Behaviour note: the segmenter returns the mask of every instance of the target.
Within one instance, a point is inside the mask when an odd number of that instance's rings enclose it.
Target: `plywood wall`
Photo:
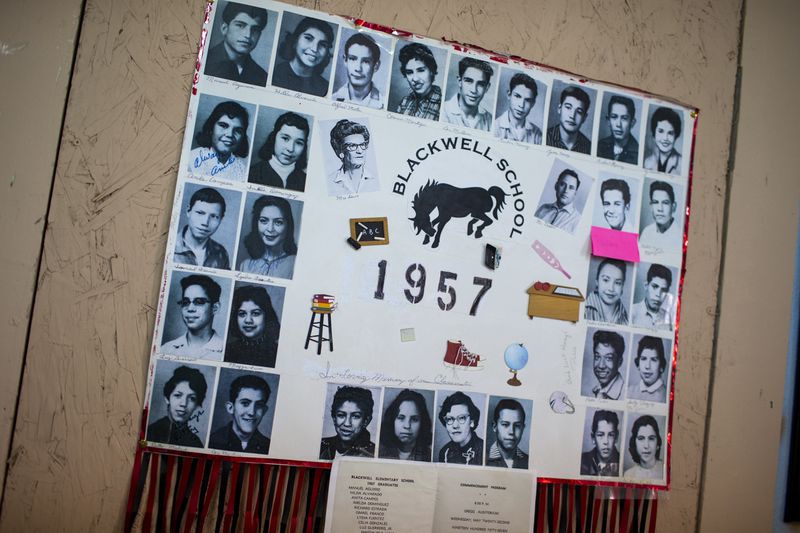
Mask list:
[[[120,528],[138,427],[154,313],[192,71],[204,5],[201,0],[87,0],[54,185],[29,346],[0,524],[1,531],[112,531]],[[690,238],[680,342],[680,370],[676,385],[672,491],[658,513],[660,531],[688,531],[696,525],[721,248],[721,237],[739,36],[740,0],[702,1],[521,0],[488,2],[482,0],[388,1],[333,0],[301,3],[308,7],[350,15],[434,37],[443,37],[529,58],[586,75],[671,96],[701,108],[696,155]]]
[[[800,79],[793,52],[800,48],[797,24],[800,19],[800,4],[791,0],[773,0],[748,3],[743,36],[741,98],[736,147],[730,190],[719,331],[714,372],[701,523],[705,531],[763,531],[772,525],[773,493],[777,477],[785,483],[786,470],[777,471],[778,438],[782,431],[790,432],[791,420],[781,420],[787,352],[796,358],[796,348],[788,342],[792,308],[800,206],[800,154],[796,148],[800,108],[794,104]],[[774,512],[783,517],[783,501],[777,500]],[[729,512],[733,504],[737,512]]]
[[[0,392],[0,458],[8,457],[36,278],[56,155],[60,140],[62,117],[71,69],[76,34],[81,15],[80,2],[69,0],[49,6],[34,2],[28,3],[18,2],[3,6],[3,15],[0,19],[0,109],[0,190],[0,293],[3,297],[0,301]],[[0,476],[5,476],[5,461],[0,464]]]

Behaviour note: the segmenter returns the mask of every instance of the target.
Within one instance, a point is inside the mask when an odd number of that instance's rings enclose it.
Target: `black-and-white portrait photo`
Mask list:
[[[304,16],[284,10],[282,17],[279,40],[271,82],[273,86],[321,97],[328,95],[332,58],[338,25],[316,18]]]
[[[271,374],[228,368],[221,368],[215,401],[212,428],[208,444],[209,448],[233,452],[265,455],[269,453],[275,405],[278,392],[279,376]]]
[[[377,109],[383,109],[387,91],[392,55],[392,41],[390,37],[366,31],[362,28],[357,29],[343,28],[340,37],[334,80],[334,90],[331,97],[334,101],[345,102]]]
[[[238,270],[247,273],[276,278],[292,279],[298,248],[303,203],[297,200],[291,200],[280,197],[255,193],[249,193],[246,198],[241,227],[239,250],[237,258]]]
[[[442,121],[462,127],[487,131],[491,131],[492,123],[492,112],[494,108],[494,94],[496,90],[496,77],[497,66],[488,61],[474,57],[452,54],[450,60],[450,66],[447,79],[446,94],[446,99],[441,117]]]
[[[225,326],[227,315],[227,305],[230,295],[230,280],[211,275],[189,273],[173,270],[168,295],[164,304],[165,315],[160,353],[213,361],[221,361],[223,357]]]
[[[683,241],[683,220],[684,188],[676,184],[662,180],[646,179],[644,187],[641,214],[641,223],[640,244],[668,250],[681,251],[680,247]]]
[[[679,274],[677,267],[668,267],[660,264],[640,262],[637,266],[633,304],[631,311],[631,325],[645,328],[672,331],[674,326],[677,303],[677,283]]]
[[[591,154],[591,141],[593,126],[592,102],[596,100],[596,90],[583,85],[569,84],[559,80],[554,80],[550,101],[546,137],[546,144],[553,147],[584,154]]]
[[[648,335],[634,334],[631,352],[633,357],[628,376],[628,398],[653,402],[665,403],[667,399],[669,373],[672,350],[672,344],[671,340]]]
[[[393,59],[388,103],[387,110],[408,116],[437,121],[440,115],[443,98],[442,88],[446,72],[447,50],[417,42],[400,41],[397,42]]]
[[[251,157],[252,163],[249,170],[248,181],[256,184],[302,192],[305,192],[307,162],[310,147],[312,116],[260,105],[255,132],[253,153]]]
[[[593,179],[586,174],[561,160],[556,159],[546,182],[534,215],[548,224],[573,235],[580,221],[593,185]]]
[[[623,412],[605,409],[587,408],[583,434],[582,451],[580,459],[580,474],[587,476],[618,477],[620,473],[620,458],[621,426],[623,419]]]
[[[214,386],[216,370],[213,366],[195,365],[158,359],[156,365],[149,408],[149,416],[146,437],[148,441],[180,446],[199,448],[204,446],[210,418],[208,408],[204,405],[208,392]]]
[[[545,83],[536,80],[525,72],[504,67],[500,72],[498,83],[497,104],[493,130],[495,137],[530,144],[542,145],[543,135],[544,104],[546,99],[547,87]]]
[[[207,75],[242,83],[264,87],[267,82],[267,71],[271,56],[278,14],[267,9],[234,2],[220,1],[217,6],[204,72]]]
[[[593,256],[590,261],[589,274],[584,311],[584,318],[590,321],[621,325],[627,325],[629,321],[629,315],[628,311],[632,294],[633,272],[633,264],[616,259],[596,257]]]
[[[253,120],[257,106],[201,93],[195,116],[194,134],[186,170],[191,177],[211,177],[236,182],[246,182]]]
[[[487,424],[486,437],[485,441],[487,445],[485,465],[493,467],[521,469],[529,469],[529,443],[531,432],[531,423],[533,404],[531,400],[494,396],[490,396],[487,413],[491,418],[491,423]]]
[[[645,169],[675,175],[683,175],[683,159],[679,149],[683,142],[682,132],[684,122],[680,111],[667,107],[649,105],[648,134],[646,138],[646,145],[645,156],[643,165]]]
[[[603,95],[599,128],[599,137],[596,153],[597,157],[633,165],[639,165],[639,137],[642,109],[642,99],[606,91]]]
[[[285,294],[285,288],[271,285],[263,285],[250,282],[238,281],[234,287],[224,359],[226,362],[272,368],[275,368],[280,332],[280,322]]]
[[[666,455],[667,442],[666,435],[666,416],[629,413],[626,435],[630,435],[627,441],[627,448],[624,459],[624,477],[640,480],[651,480],[655,481],[664,479],[664,459]]]
[[[598,192],[595,196],[595,207],[593,213],[593,225],[600,227],[626,232],[637,233],[636,218],[639,212],[638,203],[640,182],[636,179],[600,172]]]
[[[612,400],[623,400],[625,396],[625,377],[627,373],[627,363],[629,359],[630,337],[628,333],[588,327],[584,345],[584,354],[582,366],[581,396]]]
[[[431,462],[433,430],[433,420],[432,416],[434,400],[434,392],[429,390],[386,388],[384,392],[384,409],[381,425],[378,457],[385,459],[390,459],[427,462]]]
[[[230,258],[234,249],[241,198],[240,192],[217,187],[212,187],[186,182],[183,190],[182,205],[173,255],[173,262],[180,264],[200,266],[227,270],[231,268]]]
[[[329,196],[345,196],[379,191],[380,186],[376,162],[374,139],[371,134],[369,122],[364,116],[350,119],[341,119],[337,121],[321,121],[321,138],[330,140],[330,149],[324,149],[324,158]]]
[[[323,419],[323,425],[319,459],[324,460],[332,460],[337,456],[374,457],[376,449],[374,438],[378,424],[377,420],[380,412],[380,388],[375,388],[335,384],[328,384]]]
[[[480,436],[485,434],[485,423],[482,412],[486,398],[484,393],[438,390],[437,395],[438,411],[434,442],[435,446],[434,457],[437,462],[470,465],[483,465],[484,441]]]

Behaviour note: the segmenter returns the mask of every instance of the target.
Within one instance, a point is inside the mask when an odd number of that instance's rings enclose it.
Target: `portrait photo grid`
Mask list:
[[[533,396],[470,388],[369,386],[336,379],[325,380],[324,405],[307,406],[320,444],[318,456],[301,458],[275,455],[273,445],[285,429],[281,411],[282,376],[298,355],[287,348],[285,316],[311,281],[299,273],[318,260],[313,244],[318,228],[308,222],[310,212],[328,198],[343,207],[350,199],[391,195],[394,176],[381,166],[381,153],[392,149],[392,138],[377,136],[378,125],[390,121],[503,143],[555,157],[551,166],[534,170],[543,186],[526,210],[539,228],[573,238],[595,226],[635,235],[642,256],[639,263],[590,256],[586,279],[574,280],[586,298],[580,306],[581,339],[575,356],[580,378],[568,392],[577,405],[573,465],[565,478],[601,478],[662,487],[668,479],[668,440],[680,292],[682,282],[694,115],[690,109],[633,91],[576,78],[532,63],[493,60],[488,54],[413,35],[401,37],[356,25],[346,19],[272,1],[215,2],[189,108],[171,219],[155,328],[146,405],[149,409],[146,436],[148,445],[261,460],[307,460],[328,462],[341,455],[529,470],[534,467],[537,424]],[[308,323],[291,325],[304,331]]]
[[[319,459],[327,461],[343,456],[400,460],[520,469],[529,469],[531,427],[533,422],[533,400],[462,391],[365,387],[329,382],[325,398]],[[344,442],[358,441],[345,447]]]

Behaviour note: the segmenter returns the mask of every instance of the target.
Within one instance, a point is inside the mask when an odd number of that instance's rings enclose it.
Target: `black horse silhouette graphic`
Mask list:
[[[418,235],[421,231],[425,233],[423,244],[428,244],[431,237],[435,236],[432,245],[433,249],[438,247],[444,226],[453,218],[472,217],[467,226],[467,234],[472,236],[474,228],[475,238],[480,238],[485,228],[494,222],[487,214],[492,210],[493,200],[495,204],[492,215],[496,221],[505,203],[506,194],[499,186],[492,186],[488,190],[478,187],[459,188],[445,183],[439,183],[434,180],[423,185],[413,199],[412,206],[416,215],[411,219]],[[430,220],[430,214],[434,209],[438,209],[438,215],[434,220]],[[481,220],[483,224],[473,228]]]

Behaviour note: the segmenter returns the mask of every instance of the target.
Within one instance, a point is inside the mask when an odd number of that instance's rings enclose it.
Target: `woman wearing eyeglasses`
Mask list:
[[[330,133],[330,142],[336,156],[341,162],[341,166],[329,176],[328,187],[329,196],[345,196],[375,191],[379,189],[378,175],[368,168],[367,153],[370,143],[370,133],[366,125],[343,119],[337,122]]]
[[[438,461],[444,463],[451,463],[482,466],[484,442],[475,432],[479,422],[480,412],[469,396],[460,391],[452,394],[445,399],[439,412],[438,418],[442,425],[446,428],[450,441],[439,450]]]

